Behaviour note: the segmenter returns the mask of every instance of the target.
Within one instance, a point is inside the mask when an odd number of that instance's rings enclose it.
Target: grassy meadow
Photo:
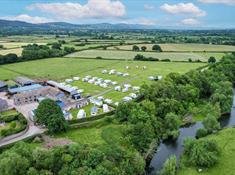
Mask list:
[[[224,54],[225,53],[210,53],[206,52],[206,53],[201,52],[197,53],[189,52],[160,52],[162,53],[156,52],[138,52],[132,51],[104,50],[86,50],[78,52],[65,56],[68,57],[89,58],[93,58],[100,57],[107,59],[115,59],[130,60],[134,59],[134,58],[137,54],[141,54],[145,56],[146,57],[150,57],[160,59],[160,60],[165,59],[169,59],[173,61],[187,61],[190,59],[189,58],[195,61],[196,60],[200,60],[204,62],[207,62],[210,56],[214,56],[216,59],[220,59]]]
[[[159,44],[164,52],[205,52],[203,51],[210,52],[234,52],[235,50],[235,46],[223,45],[202,44],[192,44],[189,43],[185,44]],[[132,50],[133,45],[121,45],[123,46],[118,46],[110,47],[107,49],[116,50]],[[137,44],[137,45],[140,49],[142,46],[146,46],[147,48],[146,52],[147,51],[152,51],[152,47],[156,44]]]

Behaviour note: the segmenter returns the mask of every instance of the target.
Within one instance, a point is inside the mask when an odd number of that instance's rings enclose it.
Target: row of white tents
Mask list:
[[[129,76],[129,73],[127,73],[119,72],[114,69],[110,70],[102,70],[102,74],[116,75],[125,77]]]

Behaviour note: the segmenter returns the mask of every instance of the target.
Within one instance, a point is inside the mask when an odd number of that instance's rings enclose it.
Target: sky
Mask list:
[[[0,0],[0,19],[25,21],[26,22],[34,23],[57,22],[66,22],[78,24],[107,23],[116,23],[137,24],[148,25],[158,28],[166,28],[170,27],[181,28],[235,28],[235,0],[189,0],[185,1],[181,0]]]

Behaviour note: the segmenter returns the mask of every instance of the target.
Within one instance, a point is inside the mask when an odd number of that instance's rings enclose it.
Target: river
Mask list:
[[[177,140],[175,141],[171,141],[161,142],[157,149],[157,150],[154,154],[149,166],[147,174],[152,175],[154,175],[162,169],[164,163],[170,156],[171,155],[176,155],[176,156],[178,160],[180,156],[183,152],[183,142],[185,138],[190,137],[195,137],[197,129],[202,128],[203,126],[201,122],[197,122],[197,123],[188,127],[184,127],[180,128],[180,134]],[[235,96],[234,94],[233,100],[233,104],[230,116],[221,118],[220,121],[221,127],[230,127],[235,126]]]

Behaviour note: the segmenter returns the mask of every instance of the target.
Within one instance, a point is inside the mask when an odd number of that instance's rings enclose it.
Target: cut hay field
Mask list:
[[[200,60],[204,62],[207,62],[210,56],[214,56],[216,59],[220,59],[224,54],[225,53],[202,53],[204,52],[195,53],[187,52],[189,53],[181,52],[160,52],[162,53],[154,52],[143,52],[125,51],[105,50],[85,50],[83,51],[78,52],[65,56],[68,57],[87,58],[92,58],[101,57],[105,59],[113,59],[132,60],[137,54],[141,54],[145,56],[146,57],[150,57],[160,59],[160,60],[165,59],[170,59],[173,61],[188,61],[189,57],[190,58],[193,60]]]
[[[206,139],[215,140],[218,144],[221,151],[221,152],[218,163],[213,167],[209,169],[203,169],[203,171],[199,173],[196,168],[197,167],[181,167],[178,173],[176,174],[181,175],[234,175],[235,169],[235,158],[234,160],[235,154],[235,147],[234,149],[235,141],[235,128],[229,128],[221,131],[217,134],[204,138]]]
[[[16,54],[17,56],[21,56],[23,49],[24,48],[15,48],[11,49],[0,49],[0,55],[6,55],[12,53]]]
[[[12,64],[0,66],[0,80],[6,80],[15,78],[17,76],[22,75],[27,76],[33,78],[39,78],[56,80],[60,82],[64,82],[66,78],[71,78],[75,76],[78,76],[82,78],[88,75],[110,80],[115,81],[120,85],[126,83],[130,84],[134,86],[140,86],[145,83],[148,84],[153,82],[147,79],[150,76],[155,76],[160,75],[164,76],[172,72],[177,72],[182,74],[191,70],[206,65],[203,63],[185,63],[181,62],[177,63],[169,62],[154,62],[132,61],[108,60],[87,59],[67,58],[52,58],[48,59],[26,62]],[[84,89],[84,94],[97,95],[102,95],[106,98],[111,98],[114,102],[118,101],[131,92],[131,91],[125,93],[119,92],[114,91],[114,86],[110,86],[107,88],[102,88],[93,84],[90,84],[86,82],[79,81],[75,81],[71,85],[76,86],[80,89]],[[106,69],[108,70],[115,69],[120,72],[129,73],[128,77],[114,75],[102,74],[102,70]],[[144,65],[148,68],[144,70],[142,68]],[[127,65],[130,69],[125,69]],[[137,70],[136,66],[140,67]]]
[[[170,52],[205,52],[203,51],[210,52],[234,52],[235,50],[235,46],[223,45],[202,44],[192,44],[188,43],[190,44],[159,44],[161,47],[163,51]],[[121,50],[132,50],[133,45],[125,45],[121,46],[109,47],[108,49],[116,50],[120,49]],[[152,51],[152,47],[156,44],[137,44],[138,47],[146,46],[147,47],[147,51]]]

